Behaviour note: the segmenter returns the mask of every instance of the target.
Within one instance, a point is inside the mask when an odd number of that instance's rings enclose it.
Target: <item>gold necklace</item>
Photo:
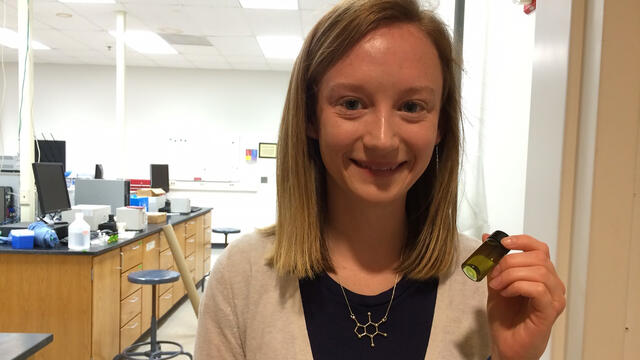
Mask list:
[[[380,332],[379,327],[382,323],[386,322],[388,317],[389,311],[394,298],[395,291],[398,280],[398,274],[397,272],[395,279],[391,297],[385,314],[381,320],[377,322],[373,322],[371,318],[371,312],[367,312],[368,318],[368,322],[364,325],[359,323],[353,312],[351,308],[345,292],[343,286],[339,283],[346,303],[350,314],[350,318],[355,322],[356,326],[354,330],[355,333],[359,339],[364,337],[365,335],[369,337],[371,342],[371,347],[375,347],[374,340],[375,335],[381,335],[387,338],[387,333]],[[371,334],[368,332],[369,328],[375,331]],[[359,328],[361,330],[359,333]]]

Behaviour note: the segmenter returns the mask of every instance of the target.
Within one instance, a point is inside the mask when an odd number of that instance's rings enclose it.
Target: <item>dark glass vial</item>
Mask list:
[[[490,235],[484,243],[469,256],[462,264],[462,270],[468,278],[477,282],[481,281],[510,250],[506,248],[500,243],[502,239],[509,236],[504,232],[497,230]]]

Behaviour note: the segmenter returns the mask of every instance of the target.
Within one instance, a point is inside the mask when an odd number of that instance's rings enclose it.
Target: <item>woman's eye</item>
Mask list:
[[[404,103],[401,107],[401,111],[411,113],[415,113],[426,110],[425,109],[425,107],[421,104],[417,102],[413,101],[411,101]]]
[[[352,110],[350,111],[358,110],[362,108],[362,105],[360,101],[355,99],[347,99],[343,101],[342,100],[341,105],[347,110]]]

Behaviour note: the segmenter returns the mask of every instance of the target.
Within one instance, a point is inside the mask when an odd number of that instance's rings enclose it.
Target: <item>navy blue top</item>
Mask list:
[[[430,334],[436,300],[438,280],[434,278],[424,281],[419,281],[402,278],[397,285],[394,299],[389,312],[387,321],[379,325],[378,331],[388,336],[376,335],[372,338],[376,347],[371,347],[371,338],[366,335],[359,339],[355,332],[356,324],[350,317],[349,311],[339,285],[325,272],[312,279],[301,279],[299,284],[307,330],[314,360],[361,359],[373,360],[378,359],[424,359]],[[369,323],[367,313],[371,311],[371,322],[378,322],[384,317],[392,292],[392,288],[375,296],[360,295],[344,289],[354,314],[361,325]],[[369,324],[367,331],[370,335],[375,332],[375,328]],[[362,335],[363,329],[359,327],[358,332]]]

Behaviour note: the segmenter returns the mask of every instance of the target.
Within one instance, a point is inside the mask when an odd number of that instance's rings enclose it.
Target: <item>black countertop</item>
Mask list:
[[[53,334],[25,333],[0,333],[0,357],[4,359],[19,360],[26,359],[53,341]]]
[[[59,244],[54,248],[13,249],[10,244],[0,244],[0,254],[34,254],[57,255],[89,255],[93,256],[102,254],[112,250],[129,244],[153,234],[160,232],[163,226],[167,224],[175,225],[186,221],[209,212],[212,208],[202,208],[201,210],[185,215],[178,214],[174,215],[167,214],[167,222],[160,224],[148,224],[146,230],[138,231],[135,237],[126,240],[122,240],[115,243],[103,245],[91,245],[89,249],[80,251],[73,250],[69,250],[66,244]]]

